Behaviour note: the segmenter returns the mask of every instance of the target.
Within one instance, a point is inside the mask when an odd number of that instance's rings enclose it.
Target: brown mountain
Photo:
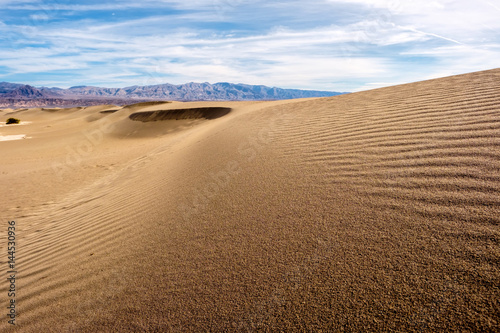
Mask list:
[[[165,84],[146,86],[134,86],[122,88],[108,88],[88,86],[78,86],[67,89],[42,87],[38,88],[28,85],[17,84],[2,82],[0,86],[0,107],[13,106],[13,107],[26,106],[28,100],[33,102],[28,103],[37,106],[67,106],[74,105],[76,100],[85,105],[96,104],[92,101],[99,101],[99,105],[118,100],[119,104],[125,104],[139,101],[162,100],[189,101],[241,101],[264,100],[277,100],[316,97],[328,97],[338,95],[343,93],[336,92],[290,89],[285,89],[260,85],[254,85],[223,83],[212,84],[208,83],[190,83],[179,85]]]
[[[3,97],[10,98],[43,98],[52,97],[53,95],[45,93],[34,87],[29,85],[21,85],[3,95]]]

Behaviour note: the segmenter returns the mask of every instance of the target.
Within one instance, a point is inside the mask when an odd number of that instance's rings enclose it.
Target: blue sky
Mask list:
[[[70,87],[76,85],[91,85],[113,87],[167,83],[179,84],[189,82],[223,82],[259,84],[289,88],[341,91],[357,91],[445,76],[500,67],[500,0],[455,1],[445,0],[428,1],[408,0],[314,0],[307,1],[245,0],[161,0],[84,1],[0,0],[0,81],[32,84],[38,86]]]

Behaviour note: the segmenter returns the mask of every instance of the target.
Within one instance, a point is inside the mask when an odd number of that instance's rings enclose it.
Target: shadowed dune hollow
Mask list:
[[[130,119],[136,121],[149,122],[154,121],[173,120],[196,119],[206,119],[210,120],[222,117],[228,114],[231,110],[231,108],[221,107],[203,107],[201,108],[180,109],[168,110],[151,111],[143,112],[138,112],[134,113],[129,116]]]
[[[107,114],[114,113],[118,111],[119,111],[119,109],[115,109],[113,110],[104,110],[99,112],[102,114]]]

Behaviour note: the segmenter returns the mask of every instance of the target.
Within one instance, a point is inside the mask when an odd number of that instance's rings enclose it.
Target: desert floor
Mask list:
[[[21,124],[0,127],[0,234],[2,241],[0,268],[7,275],[7,221],[16,221],[16,325],[9,330],[23,332],[120,332],[161,331],[168,332],[385,331],[500,331],[500,70],[493,70],[320,99],[259,102],[146,103],[123,107],[109,106],[66,109],[1,110],[0,123],[13,116],[22,120]],[[0,330],[8,329],[8,281],[0,282],[1,317]]]

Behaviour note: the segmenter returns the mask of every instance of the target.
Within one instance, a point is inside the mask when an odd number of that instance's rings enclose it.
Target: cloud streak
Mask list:
[[[88,2],[84,5],[67,2],[4,1],[0,14],[10,19],[0,22],[1,43],[0,74],[2,80],[64,87],[83,84],[122,87],[128,85],[151,83],[219,82],[224,81],[272,85],[291,88],[352,91],[424,79],[443,73],[450,75],[498,67],[500,37],[495,32],[500,26],[499,13],[486,1],[479,5],[461,1],[406,2],[389,0],[357,0],[353,1],[321,0],[305,3],[301,1],[256,1],[197,0],[192,2],[170,1],[120,2],[120,6],[113,2]],[[470,60],[471,54],[482,61]],[[464,27],[465,22],[477,25]]]

